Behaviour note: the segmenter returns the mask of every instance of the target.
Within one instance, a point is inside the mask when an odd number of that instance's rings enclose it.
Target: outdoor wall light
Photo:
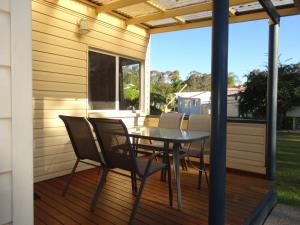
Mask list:
[[[83,17],[84,18],[80,18],[78,21],[78,27],[79,27],[78,29],[80,34],[82,35],[87,33],[91,30],[89,30],[89,26],[87,18]]]

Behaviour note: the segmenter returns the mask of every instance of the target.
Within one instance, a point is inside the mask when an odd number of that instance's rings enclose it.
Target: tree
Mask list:
[[[210,91],[211,85],[211,75],[209,74],[203,74],[199,72],[195,71],[191,71],[193,72],[190,72],[188,77],[186,81],[184,82],[186,82],[188,86],[187,90],[190,91]]]
[[[235,87],[236,85],[241,83],[238,77],[238,76],[231,72],[228,74],[228,85],[226,86],[231,87]]]
[[[290,120],[286,116],[286,112],[294,106],[300,105],[300,63],[296,64],[284,65],[279,65],[278,76],[278,107],[277,114],[278,128],[289,128],[291,124],[290,125]],[[247,75],[247,81],[245,84],[246,88],[245,92],[241,94],[240,103],[240,112],[242,117],[247,118],[251,118],[266,119],[267,93],[267,80],[268,72],[266,71],[254,70]]]
[[[191,71],[186,81],[184,82],[186,82],[188,86],[187,90],[190,91],[210,91],[211,89],[211,74],[201,73],[197,71]],[[232,87],[236,86],[237,83],[240,83],[240,81],[237,76],[233,73],[232,72],[228,74],[228,87]]]

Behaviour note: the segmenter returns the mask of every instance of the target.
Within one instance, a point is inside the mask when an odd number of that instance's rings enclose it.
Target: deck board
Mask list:
[[[109,173],[103,192],[100,197],[95,212],[91,213],[89,210],[90,203],[95,191],[99,175],[99,170],[91,169],[76,174],[66,196],[62,198],[61,193],[66,181],[67,176],[60,177],[41,182],[35,184],[35,191],[40,195],[40,199],[35,200],[35,225],[42,224],[54,225],[61,224],[73,225],[80,224],[92,225],[96,224],[107,225],[126,225],[129,219],[135,197],[131,194],[131,183],[129,178],[118,174]],[[158,173],[148,179],[135,220],[135,224],[157,225],[161,224],[168,225],[204,225],[208,223],[208,188],[203,176],[202,187],[201,191],[197,189],[197,171],[191,168],[187,171],[181,171],[182,193],[182,198],[183,208],[181,212],[177,210],[175,183],[173,179],[174,207],[168,207],[168,192],[167,183],[160,182],[160,173]],[[269,181],[262,178],[253,176],[227,172],[226,177],[226,205],[225,212],[226,224],[235,225],[243,224],[272,188],[273,184]]]

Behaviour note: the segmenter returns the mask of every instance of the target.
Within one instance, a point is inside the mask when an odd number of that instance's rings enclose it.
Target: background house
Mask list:
[[[292,109],[288,111],[286,115],[287,117],[291,117],[293,120],[293,130],[300,130],[300,108],[298,105],[297,107],[293,107]]]
[[[205,91],[201,92],[185,92],[175,93],[176,98],[177,96],[178,102],[178,112],[185,113],[186,115],[199,114],[210,114],[211,112],[211,92],[209,91]],[[239,117],[239,93],[245,89],[242,85],[241,87],[238,87],[228,88],[227,93],[227,113],[228,117]]]

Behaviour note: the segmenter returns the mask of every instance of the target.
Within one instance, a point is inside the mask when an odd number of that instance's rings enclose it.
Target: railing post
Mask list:
[[[211,87],[212,95],[211,99],[212,103],[211,135],[210,173],[209,207],[209,225],[224,225],[225,199],[225,184],[226,162],[226,137],[227,115],[227,87],[228,65],[228,18],[229,0],[214,0],[213,5],[212,43],[212,82]]]
[[[278,78],[278,42],[279,24],[269,24],[269,43],[268,66],[268,71],[269,73],[267,81],[267,178],[271,180],[275,180],[276,164],[276,141],[277,105],[277,100]]]

